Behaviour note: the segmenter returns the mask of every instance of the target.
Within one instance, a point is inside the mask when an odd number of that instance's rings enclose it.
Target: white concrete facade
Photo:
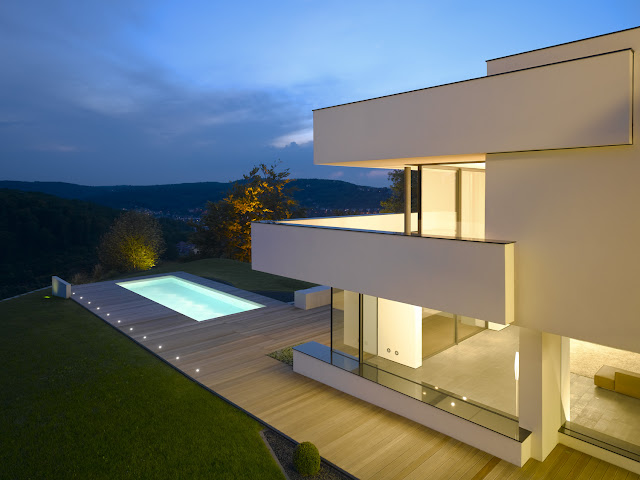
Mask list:
[[[404,234],[403,214],[294,220],[274,224],[256,223],[252,227],[253,268],[406,304],[425,307],[485,321],[519,327],[519,426],[531,432],[518,465],[530,456],[543,461],[559,441],[639,472],[640,463],[610,453],[558,433],[569,413],[569,337],[640,354],[640,256],[638,242],[640,235],[640,145],[640,125],[633,113],[640,111],[640,59],[633,53],[640,50],[640,27],[489,61],[486,77],[314,111],[314,160],[315,164],[384,168],[398,168],[440,164],[464,166],[463,162],[483,162],[482,183],[475,179],[474,195],[432,212],[411,215],[412,236]],[[385,334],[378,322],[378,349],[402,330],[414,356],[402,364],[417,369],[416,341],[418,320]],[[484,202],[482,214],[473,214],[474,228],[459,228],[465,205],[480,201]],[[436,228],[446,218],[453,235],[432,235],[420,229],[425,221]],[[338,387],[343,380],[328,381],[331,370],[320,366],[307,370],[323,372],[317,378]],[[454,427],[456,437],[465,442],[465,428]],[[442,416],[429,427],[444,430]],[[357,382],[351,383],[349,392],[358,397]],[[437,192],[422,190],[422,202]],[[470,434],[466,441],[474,445],[478,438]],[[402,414],[398,405],[388,408]],[[423,175],[435,182],[437,175]]]

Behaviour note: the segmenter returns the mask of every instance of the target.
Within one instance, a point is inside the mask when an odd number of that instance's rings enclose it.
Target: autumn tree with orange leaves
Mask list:
[[[290,195],[292,189],[285,188],[289,181],[289,169],[277,171],[278,164],[271,165],[261,164],[252,169],[248,175],[243,175],[243,180],[234,183],[229,194],[224,199],[217,202],[208,202],[206,210],[196,228],[192,241],[203,255],[235,259],[247,262],[251,261],[251,221],[288,219],[299,213],[298,204]]]

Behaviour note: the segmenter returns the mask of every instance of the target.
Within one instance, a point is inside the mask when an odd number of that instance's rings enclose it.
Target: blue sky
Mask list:
[[[312,109],[485,75],[485,60],[640,25],[640,1],[625,1],[401,1],[298,0],[265,2],[89,0],[2,0],[0,8],[0,179],[34,181],[63,181],[91,185],[174,183],[235,180],[257,163],[280,161],[295,177],[335,178],[370,185],[387,185],[385,172],[312,165]]]

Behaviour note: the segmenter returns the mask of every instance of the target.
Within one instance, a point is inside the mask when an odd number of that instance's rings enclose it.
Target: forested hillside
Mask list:
[[[5,188],[46,193],[69,199],[85,200],[118,209],[133,209],[140,208],[186,215],[191,209],[204,208],[207,201],[217,201],[223,198],[231,187],[233,183],[209,182],[146,186],[87,186],[58,182],[34,182],[0,181],[0,188]],[[287,187],[293,190],[293,196],[299,203],[301,207],[314,210],[328,209],[375,210],[380,207],[380,202],[390,195],[389,188],[361,186],[339,180],[307,179],[297,179],[290,182]]]
[[[72,274],[82,271],[89,273],[98,262],[96,249],[102,236],[119,212],[107,207],[83,201],[65,199],[41,193],[0,189],[0,299],[50,284],[50,276],[55,275],[69,278]],[[169,248],[167,254],[169,258],[176,255],[174,244],[186,236],[184,224],[167,219],[162,219],[161,224]]]

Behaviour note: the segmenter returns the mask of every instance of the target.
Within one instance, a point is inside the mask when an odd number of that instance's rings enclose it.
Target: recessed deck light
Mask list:
[[[134,330],[133,329],[133,327],[130,327],[130,331]]]
[[[462,397],[465,402],[467,399],[467,398],[468,397],[464,396]]]
[[[454,407],[455,406],[455,402],[451,402],[451,406]]]
[[[148,337],[144,336],[143,339],[146,339]]]
[[[100,307],[97,307],[97,310],[100,310]]]
[[[200,372],[199,371],[199,369],[196,369],[196,373]]]
[[[80,295],[80,299],[83,299],[82,295],[81,297]]]
[[[178,356],[177,355],[176,360],[179,360],[180,357]]]
[[[160,346],[157,348],[161,349],[162,347],[162,345],[158,345]]]
[[[90,300],[88,303],[89,304],[91,304]]]
[[[117,323],[121,323],[121,320],[118,320]]]

